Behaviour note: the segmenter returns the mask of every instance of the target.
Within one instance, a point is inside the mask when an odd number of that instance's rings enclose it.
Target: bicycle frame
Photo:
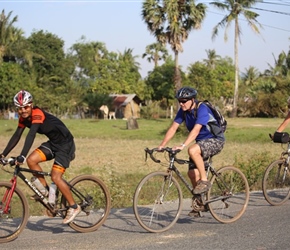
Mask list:
[[[193,193],[193,188],[185,178],[174,164],[174,162],[176,162],[180,164],[184,164],[189,165],[191,162],[188,160],[184,160],[176,158],[176,154],[180,151],[170,152],[167,151],[169,155],[170,160],[169,161],[169,165],[167,169],[167,170],[170,174],[171,177],[173,172],[177,173],[176,174],[189,191],[193,196],[194,197],[198,197],[202,198],[200,199],[203,205],[206,205],[212,202],[214,202],[228,198],[232,195],[230,194],[218,197],[214,199],[208,200],[205,199],[205,194],[197,195]],[[218,186],[221,187],[219,181],[228,189],[227,185],[221,177],[220,179],[218,173],[211,164],[212,160],[211,157],[207,163],[207,167],[206,172],[208,178],[209,176],[210,172],[212,176],[217,176],[216,181]],[[150,156],[153,161],[158,162],[152,155],[148,152]]]
[[[288,169],[288,168],[290,161],[290,142],[288,142],[287,149],[288,150],[283,151],[281,154],[281,159],[284,159],[285,161],[285,163],[283,173],[283,179],[281,180],[285,181]],[[284,156],[288,155],[287,156],[287,157]],[[277,177],[279,177],[278,175]]]
[[[64,218],[64,216],[60,211],[60,210],[55,211],[54,207],[49,203],[47,198],[35,187],[31,181],[27,179],[25,175],[21,172],[27,172],[33,174],[45,176],[51,176],[50,172],[45,172],[41,171],[33,170],[27,168],[23,168],[18,165],[16,165],[14,171],[13,176],[10,181],[12,183],[12,187],[9,191],[8,189],[3,197],[2,204],[4,200],[7,200],[6,205],[4,209],[4,213],[8,212],[12,196],[17,185],[17,177],[20,177],[27,186],[36,194],[39,201],[39,202],[53,214],[56,215],[56,214]],[[70,186],[70,184],[66,182],[69,186]]]
[[[160,150],[159,148],[145,149],[145,159],[147,159],[148,154],[153,161],[157,163],[163,163],[156,158],[154,153],[166,153],[165,157],[170,164],[166,163],[167,171],[153,171],[142,178],[136,188],[133,200],[133,210],[138,223],[147,231],[156,233],[165,231],[171,228],[177,221],[182,211],[183,199],[188,203],[191,199],[192,205],[192,210],[189,215],[193,213],[197,214],[202,217],[201,212],[205,212],[209,211],[216,220],[222,223],[231,223],[239,219],[244,213],[247,207],[249,199],[249,188],[247,180],[244,174],[238,169],[230,165],[224,166],[216,171],[212,165],[212,158],[205,162],[206,173],[212,184],[211,188],[207,192],[200,194],[195,194],[192,186],[176,167],[175,162],[179,164],[193,164],[190,160],[177,159],[176,155],[182,150],[174,150],[171,148],[167,147]],[[190,191],[191,197],[184,197],[181,185],[183,184]],[[176,173],[177,177],[172,174]]]
[[[174,162],[174,158],[173,161],[170,165],[168,169],[168,171],[172,171],[176,173],[176,174],[186,187],[191,193],[194,197],[201,197],[202,204],[205,205],[209,204],[209,203],[228,198],[230,195],[221,196],[214,199],[209,200],[205,200],[204,196],[206,195],[204,194],[199,195],[193,194],[193,189],[192,187],[175,166],[173,162]],[[221,181],[225,187],[227,186],[223,179],[219,178],[219,176],[211,164],[209,164],[207,170],[207,176],[209,176],[209,172],[210,173],[218,178],[216,180],[218,185],[220,186],[219,180],[220,181]],[[184,164],[188,163],[189,165],[189,161],[185,161],[185,163]]]

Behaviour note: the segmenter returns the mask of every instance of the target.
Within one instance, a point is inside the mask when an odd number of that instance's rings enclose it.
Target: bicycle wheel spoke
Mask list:
[[[214,176],[212,179],[212,187],[208,193],[207,200],[213,199],[214,201],[209,203],[209,208],[212,216],[220,222],[225,223],[230,223],[235,221],[239,219],[244,213],[248,203],[249,199],[249,190],[248,183],[245,177],[240,170],[230,166],[222,168],[218,171],[219,175],[218,177]]]
[[[89,232],[97,230],[105,221],[109,214],[110,208],[110,195],[108,190],[103,182],[99,179],[95,177],[91,176],[79,176],[74,179],[70,182],[77,191],[81,193],[83,197],[76,194],[78,193],[73,191],[73,197],[77,204],[81,206],[82,210],[80,214],[75,218],[73,222],[68,225],[75,230],[81,232]],[[65,199],[63,198],[62,202],[64,206],[68,205]]]
[[[279,160],[270,164],[268,168],[266,170],[263,179],[263,193],[265,197],[266,200],[272,205],[280,205],[284,203],[289,198],[290,194],[290,176],[288,167],[284,161],[283,160]]]
[[[7,206],[8,198],[4,199],[8,191],[9,193],[11,188],[11,183],[0,183],[0,243],[8,242],[17,238],[20,233],[25,227],[27,223],[29,215],[28,208],[28,204],[26,199],[24,195],[16,188],[14,192],[10,203],[7,210]]]
[[[174,178],[170,178],[167,173],[161,172],[154,172],[145,177],[140,183],[137,188],[134,197],[134,212],[137,220],[142,227],[150,232],[162,232],[167,230],[173,226],[177,220],[180,214],[182,207],[182,195],[180,187],[176,180]]]

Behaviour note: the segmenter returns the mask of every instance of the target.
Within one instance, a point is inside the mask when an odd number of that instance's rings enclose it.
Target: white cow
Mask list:
[[[10,110],[8,110],[8,115],[9,119],[8,117],[9,120],[14,120],[15,118],[15,112]]]
[[[104,105],[103,105],[99,108],[100,112],[101,110],[104,116],[104,119],[108,119],[108,116],[110,120],[112,119],[116,119],[115,114],[115,112],[113,111],[109,111],[109,110],[108,106]]]

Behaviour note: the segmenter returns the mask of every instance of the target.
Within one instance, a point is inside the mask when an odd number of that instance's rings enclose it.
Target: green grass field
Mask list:
[[[135,188],[142,177],[152,171],[157,170],[165,170],[166,166],[154,163],[150,159],[145,163],[144,147],[154,148],[158,146],[162,139],[166,130],[171,125],[171,120],[144,120],[140,119],[138,122],[139,129],[133,130],[127,130],[127,125],[125,120],[63,120],[74,135],[77,149],[76,152],[76,159],[72,162],[70,167],[65,174],[65,178],[70,179],[80,174],[91,174],[96,175],[103,179],[109,188],[112,196],[112,206],[116,208],[121,207],[128,207],[132,205],[132,198]],[[261,189],[261,180],[263,172],[269,163],[280,156],[283,149],[280,144],[275,144],[270,141],[268,134],[274,132],[283,119],[276,119],[236,118],[234,119],[228,119],[228,127],[226,133],[226,143],[222,152],[214,157],[214,165],[218,168],[225,165],[233,165],[239,168],[244,172],[248,179],[251,189]],[[0,120],[0,152],[4,149],[10,137],[13,133],[17,125],[17,121],[7,120]],[[186,138],[182,128],[168,146],[174,146],[180,144]],[[11,156],[15,156],[19,154],[23,145],[25,134],[15,149],[11,152]],[[42,142],[48,140],[44,136],[38,135],[34,143],[33,148],[37,147]],[[40,206],[30,202],[31,206],[31,214],[42,212]],[[9,180],[10,174],[1,171],[0,176],[0,180]],[[49,172],[52,162],[43,164],[43,169]],[[187,166],[181,166],[180,170],[186,175]],[[187,153],[185,149],[179,156],[187,158]],[[28,198],[32,193],[24,188]],[[24,185],[19,181],[20,186]]]

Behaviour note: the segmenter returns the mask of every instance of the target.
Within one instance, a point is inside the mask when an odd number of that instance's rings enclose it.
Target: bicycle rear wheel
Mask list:
[[[271,163],[267,168],[264,174],[263,178],[262,187],[264,196],[268,203],[275,206],[281,205],[289,199],[290,193],[290,180],[289,165],[284,161],[286,160],[280,159],[282,160],[277,160]]]
[[[71,180],[70,183],[73,187],[71,190],[73,194],[73,197],[77,204],[81,206],[82,210],[80,214],[75,218],[73,222],[69,223],[70,227],[75,230],[82,233],[91,232],[96,230],[104,223],[108,216],[110,211],[111,205],[111,199],[109,191],[106,186],[104,182],[100,179],[94,176],[90,175],[80,175]],[[67,207],[68,203],[63,195],[61,199],[62,206]]]
[[[249,200],[249,189],[248,182],[246,178],[242,172],[238,169],[232,166],[228,166],[222,168],[217,171],[218,175],[216,176],[214,175],[211,180],[212,186],[207,195],[207,200],[216,200],[208,204],[209,209],[213,217],[218,221],[222,223],[231,223],[237,221],[244,213],[247,207]]]
[[[171,228],[175,224],[179,217],[182,209],[182,192],[179,184],[175,178],[166,172],[153,172],[143,178],[138,185],[135,192],[133,202],[133,208],[135,216],[139,224],[146,230],[154,233],[159,232],[163,232]]]
[[[28,222],[29,214],[29,208],[27,200],[23,193],[16,187],[12,196],[9,207],[7,212],[5,212],[5,208],[8,201],[8,196],[11,191],[12,184],[8,182],[0,182],[0,243],[5,243],[16,239],[23,230]]]

